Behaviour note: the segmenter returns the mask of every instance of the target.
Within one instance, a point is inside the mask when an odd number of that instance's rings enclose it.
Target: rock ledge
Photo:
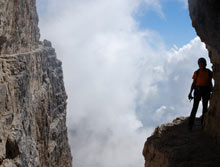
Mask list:
[[[192,131],[188,131],[188,118],[181,117],[176,119],[171,123],[165,124],[157,127],[151,137],[148,138],[146,142],[143,150],[143,154],[146,160],[145,167],[220,167],[220,154],[209,138],[205,135],[202,129],[201,125],[201,121],[198,117],[195,121],[195,125]]]

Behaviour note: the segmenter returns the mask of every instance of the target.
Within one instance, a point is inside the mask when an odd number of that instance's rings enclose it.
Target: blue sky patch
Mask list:
[[[176,0],[168,0],[161,2],[162,4],[162,10],[164,14],[164,16],[162,16],[157,12],[154,10],[150,10],[144,11],[144,6],[140,7],[140,12],[137,13],[135,17],[139,24],[139,28],[144,30],[145,29],[150,29],[155,31],[158,32],[163,39],[165,44],[169,48],[173,47],[173,45],[178,45],[176,46],[181,47],[197,36],[191,24],[191,22],[188,9],[183,5],[183,3]]]

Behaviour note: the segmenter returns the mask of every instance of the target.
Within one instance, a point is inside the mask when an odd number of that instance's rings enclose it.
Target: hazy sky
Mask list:
[[[163,123],[171,121],[177,117],[189,115],[192,105],[187,99],[193,71],[197,69],[197,59],[202,56],[207,58],[207,52],[204,45],[200,41],[191,25],[186,0],[61,0],[37,0],[40,21],[41,39],[51,40],[56,50],[58,58],[63,61],[64,78],[68,98],[67,123],[69,133],[69,138],[72,150],[74,167],[144,167],[144,160],[141,154],[144,143],[155,127]]]

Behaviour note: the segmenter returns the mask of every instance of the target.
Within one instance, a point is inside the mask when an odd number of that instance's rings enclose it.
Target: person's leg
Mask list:
[[[201,122],[203,125],[204,118],[204,114],[208,111],[208,107],[209,95],[210,97],[209,92],[203,97],[202,98],[202,106],[203,104],[202,117]]]
[[[200,97],[195,96],[194,98],[192,111],[191,112],[189,120],[189,128],[191,129],[194,123],[195,118],[197,110],[198,110],[199,103],[201,99]]]

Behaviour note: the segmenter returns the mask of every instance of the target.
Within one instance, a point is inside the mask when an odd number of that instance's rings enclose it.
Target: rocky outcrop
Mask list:
[[[14,1],[8,0],[1,0],[0,5],[0,150],[0,167],[71,167],[72,159],[67,136],[66,117],[66,101],[67,97],[64,86],[63,80],[62,63],[56,58],[56,54],[49,41],[39,42],[39,30],[37,26],[38,21],[35,4],[35,0],[18,0]]]
[[[183,118],[178,118],[171,123],[165,124],[160,126],[156,128],[152,136],[148,138],[146,143],[144,147],[143,154],[146,160],[145,167],[219,167],[220,163],[219,155],[220,156],[218,151],[215,147],[212,142],[203,132],[201,126],[201,119],[196,119],[194,128],[190,132],[187,127],[188,123],[188,118]]]
[[[220,103],[219,99],[220,95],[220,31],[219,33],[220,27],[220,1],[218,0],[189,0],[189,8],[193,26],[195,27],[197,33],[200,37],[203,42],[205,42],[207,48],[209,52],[209,56],[211,61],[213,65],[213,70],[215,83],[214,90],[211,100],[209,111],[205,118],[205,133],[212,137],[213,141],[220,148],[220,112]]]
[[[205,43],[208,50],[210,59],[213,66],[213,71],[215,83],[214,88],[210,102],[209,110],[205,116],[204,129],[201,130],[200,120],[197,119],[195,128],[191,131],[188,130],[187,125],[187,119],[176,119],[173,123],[161,126],[157,128],[152,136],[148,138],[143,151],[143,154],[146,160],[145,166],[150,167],[216,167],[220,166],[219,154],[220,146],[220,103],[219,99],[220,95],[220,25],[220,0],[189,0],[189,7],[192,24],[201,40]]]

